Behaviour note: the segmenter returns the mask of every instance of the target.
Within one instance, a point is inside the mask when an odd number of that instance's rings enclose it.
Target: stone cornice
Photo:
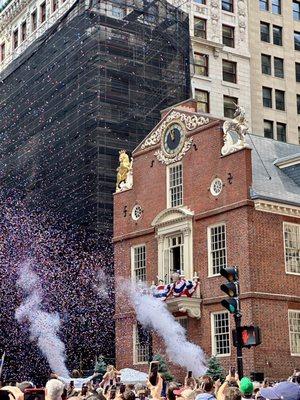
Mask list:
[[[271,213],[293,217],[300,218],[300,207],[286,204],[262,200],[259,199],[254,201],[254,206],[256,211],[259,211]]]
[[[14,20],[27,6],[31,1],[32,0],[12,0],[3,10],[0,14],[0,33],[4,30],[6,26]]]

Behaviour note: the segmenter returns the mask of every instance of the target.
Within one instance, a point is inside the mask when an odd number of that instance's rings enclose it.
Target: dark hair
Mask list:
[[[206,392],[211,392],[214,386],[214,382],[212,378],[210,376],[206,375],[202,376],[200,383],[201,384],[201,388]]]
[[[15,398],[14,394],[7,390],[5,390],[1,389],[0,392],[0,400],[10,400],[9,394],[10,395],[15,399]]]
[[[135,400],[135,393],[132,391],[127,391],[129,392],[125,392],[124,395],[124,399],[127,400]]]
[[[167,396],[168,400],[174,400],[176,399],[176,395],[174,393],[174,389],[175,391],[177,387],[175,385],[173,386],[169,386],[168,390],[167,391]]]

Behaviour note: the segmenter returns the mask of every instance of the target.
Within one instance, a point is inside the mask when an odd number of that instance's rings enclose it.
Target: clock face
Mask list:
[[[181,149],[183,145],[185,137],[183,129],[181,125],[177,123],[172,123],[166,130],[164,134],[163,143],[164,149],[167,154],[172,156],[173,155],[177,154]]]

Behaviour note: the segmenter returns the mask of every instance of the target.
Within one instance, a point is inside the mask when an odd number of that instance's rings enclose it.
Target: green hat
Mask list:
[[[249,395],[253,393],[254,387],[253,383],[251,381],[248,377],[243,377],[240,382],[240,390],[243,395]]]

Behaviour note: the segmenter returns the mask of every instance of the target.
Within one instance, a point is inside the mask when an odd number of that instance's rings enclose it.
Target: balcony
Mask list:
[[[178,312],[187,314],[189,317],[193,318],[200,319],[201,315],[201,309],[200,286],[198,277],[194,276],[191,280],[186,279],[178,274],[173,274],[172,276],[171,283],[167,284],[161,282],[157,285],[152,285],[152,292],[155,297],[159,298],[166,303],[168,308],[171,313],[178,313]]]

